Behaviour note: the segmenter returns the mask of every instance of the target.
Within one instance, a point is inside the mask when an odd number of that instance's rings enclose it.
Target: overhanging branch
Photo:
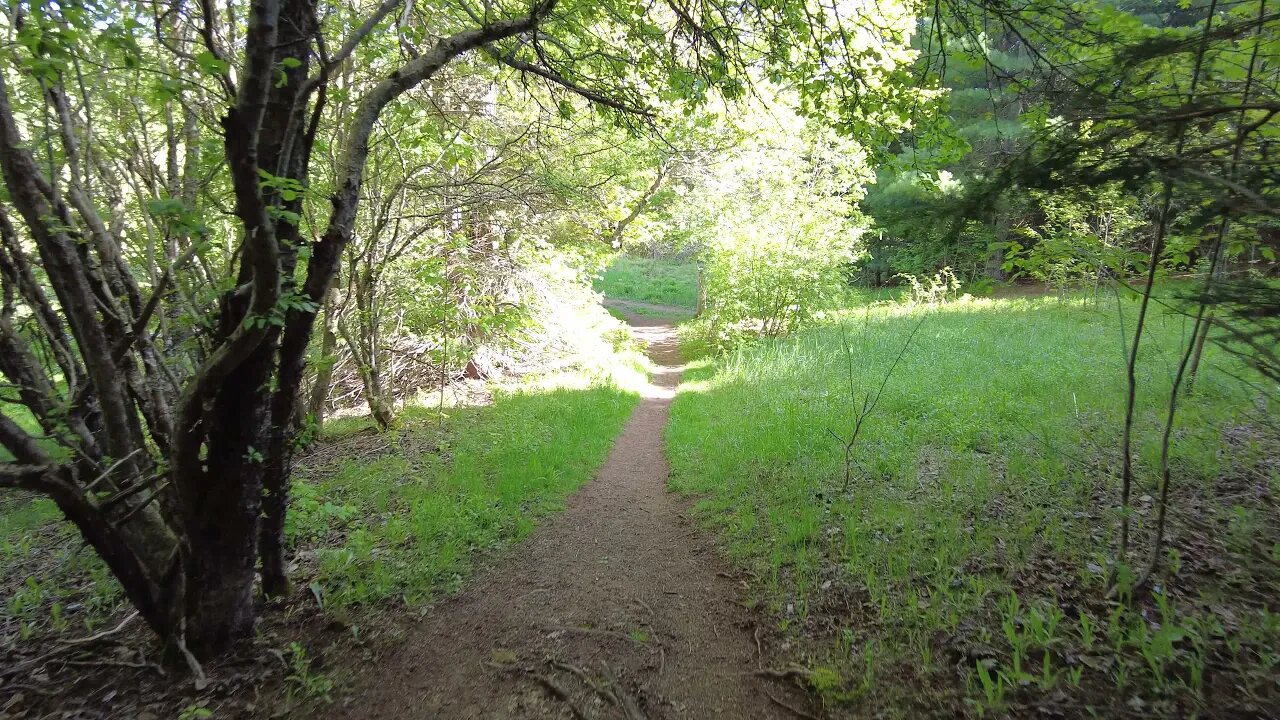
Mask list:
[[[652,117],[654,113],[650,110],[633,106],[576,83],[544,67],[527,62],[516,57],[511,53],[502,53],[491,47],[485,47],[486,54],[500,63],[518,71],[535,75],[565,88],[571,92],[593,103],[603,105],[624,113],[646,117]]]

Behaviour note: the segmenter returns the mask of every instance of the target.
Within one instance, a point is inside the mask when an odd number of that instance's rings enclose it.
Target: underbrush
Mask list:
[[[937,307],[873,306],[783,340],[755,342],[691,368],[674,403],[668,437],[675,489],[698,496],[698,511],[721,535],[729,552],[756,575],[758,599],[778,621],[779,631],[801,653],[809,682],[838,714],[897,717],[1012,716],[1123,717],[1269,717],[1280,707],[1280,433],[1272,406],[1232,375],[1248,377],[1232,358],[1208,352],[1193,395],[1184,401],[1175,433],[1170,529],[1160,580],[1138,592],[1106,599],[1105,578],[1117,527],[1120,422],[1124,403],[1124,337],[1115,304],[1022,299],[968,301]],[[1164,402],[1189,321],[1169,312],[1153,318],[1140,361],[1134,513],[1139,559],[1149,549]],[[843,444],[865,395],[879,387],[912,331],[921,323],[853,446],[847,487]],[[1131,328],[1134,303],[1120,301],[1127,328]]]
[[[639,258],[619,254],[593,283],[594,289],[609,298],[682,307],[692,309],[697,305],[698,293],[697,264],[672,260]]]

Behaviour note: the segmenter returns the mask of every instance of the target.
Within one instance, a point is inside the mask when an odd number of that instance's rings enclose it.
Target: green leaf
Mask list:
[[[205,50],[195,56],[195,61],[202,71],[210,75],[221,75],[230,70],[230,63],[217,57],[211,51]]]
[[[148,201],[146,204],[148,210],[154,217],[161,218],[171,218],[181,216],[185,211],[185,207],[181,201],[171,198],[162,198]]]
[[[182,93],[182,85],[180,81],[170,78],[162,78],[157,83],[155,90],[155,97],[162,102],[165,102],[179,98]]]

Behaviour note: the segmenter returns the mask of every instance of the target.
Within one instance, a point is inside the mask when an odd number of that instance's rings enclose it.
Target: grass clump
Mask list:
[[[693,309],[697,306],[698,290],[698,269],[695,263],[673,260],[638,258],[619,254],[594,281],[593,288],[610,299],[628,300]]]
[[[806,652],[810,666],[839,669],[839,683],[826,670],[821,690],[829,700],[849,703],[853,711],[907,717],[1062,711],[1068,713],[1248,716],[1280,702],[1280,627],[1275,600],[1280,521],[1273,499],[1280,490],[1279,434],[1256,391],[1229,376],[1243,372],[1231,359],[1214,353],[1182,411],[1176,433],[1172,539],[1164,580],[1149,592],[1117,602],[1104,599],[1104,575],[1115,531],[1119,425],[1124,401],[1124,339],[1116,311],[1131,319],[1134,305],[1024,300],[969,300],[939,307],[883,305],[847,312],[844,319],[783,339],[752,344],[691,368],[673,406],[668,438],[675,489],[698,496],[698,510],[721,534],[730,553],[758,573],[760,599]],[[1162,406],[1189,322],[1172,311],[1155,317],[1141,359],[1135,524],[1144,543],[1156,484]],[[844,449],[832,435],[848,436],[863,395],[879,386],[922,313],[928,313],[851,451],[852,481],[844,491]]]

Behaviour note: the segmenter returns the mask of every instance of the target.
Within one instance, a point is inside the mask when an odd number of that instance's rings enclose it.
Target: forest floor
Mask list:
[[[791,718],[808,700],[782,673],[768,671],[758,618],[742,602],[747,584],[719,554],[712,540],[690,517],[688,502],[668,491],[663,433],[682,367],[673,327],[665,321],[628,312],[636,337],[647,343],[655,368],[653,379],[595,480],[569,499],[566,512],[550,520],[458,594],[440,603],[393,649],[330,709],[332,718],[448,717],[453,718]]]

